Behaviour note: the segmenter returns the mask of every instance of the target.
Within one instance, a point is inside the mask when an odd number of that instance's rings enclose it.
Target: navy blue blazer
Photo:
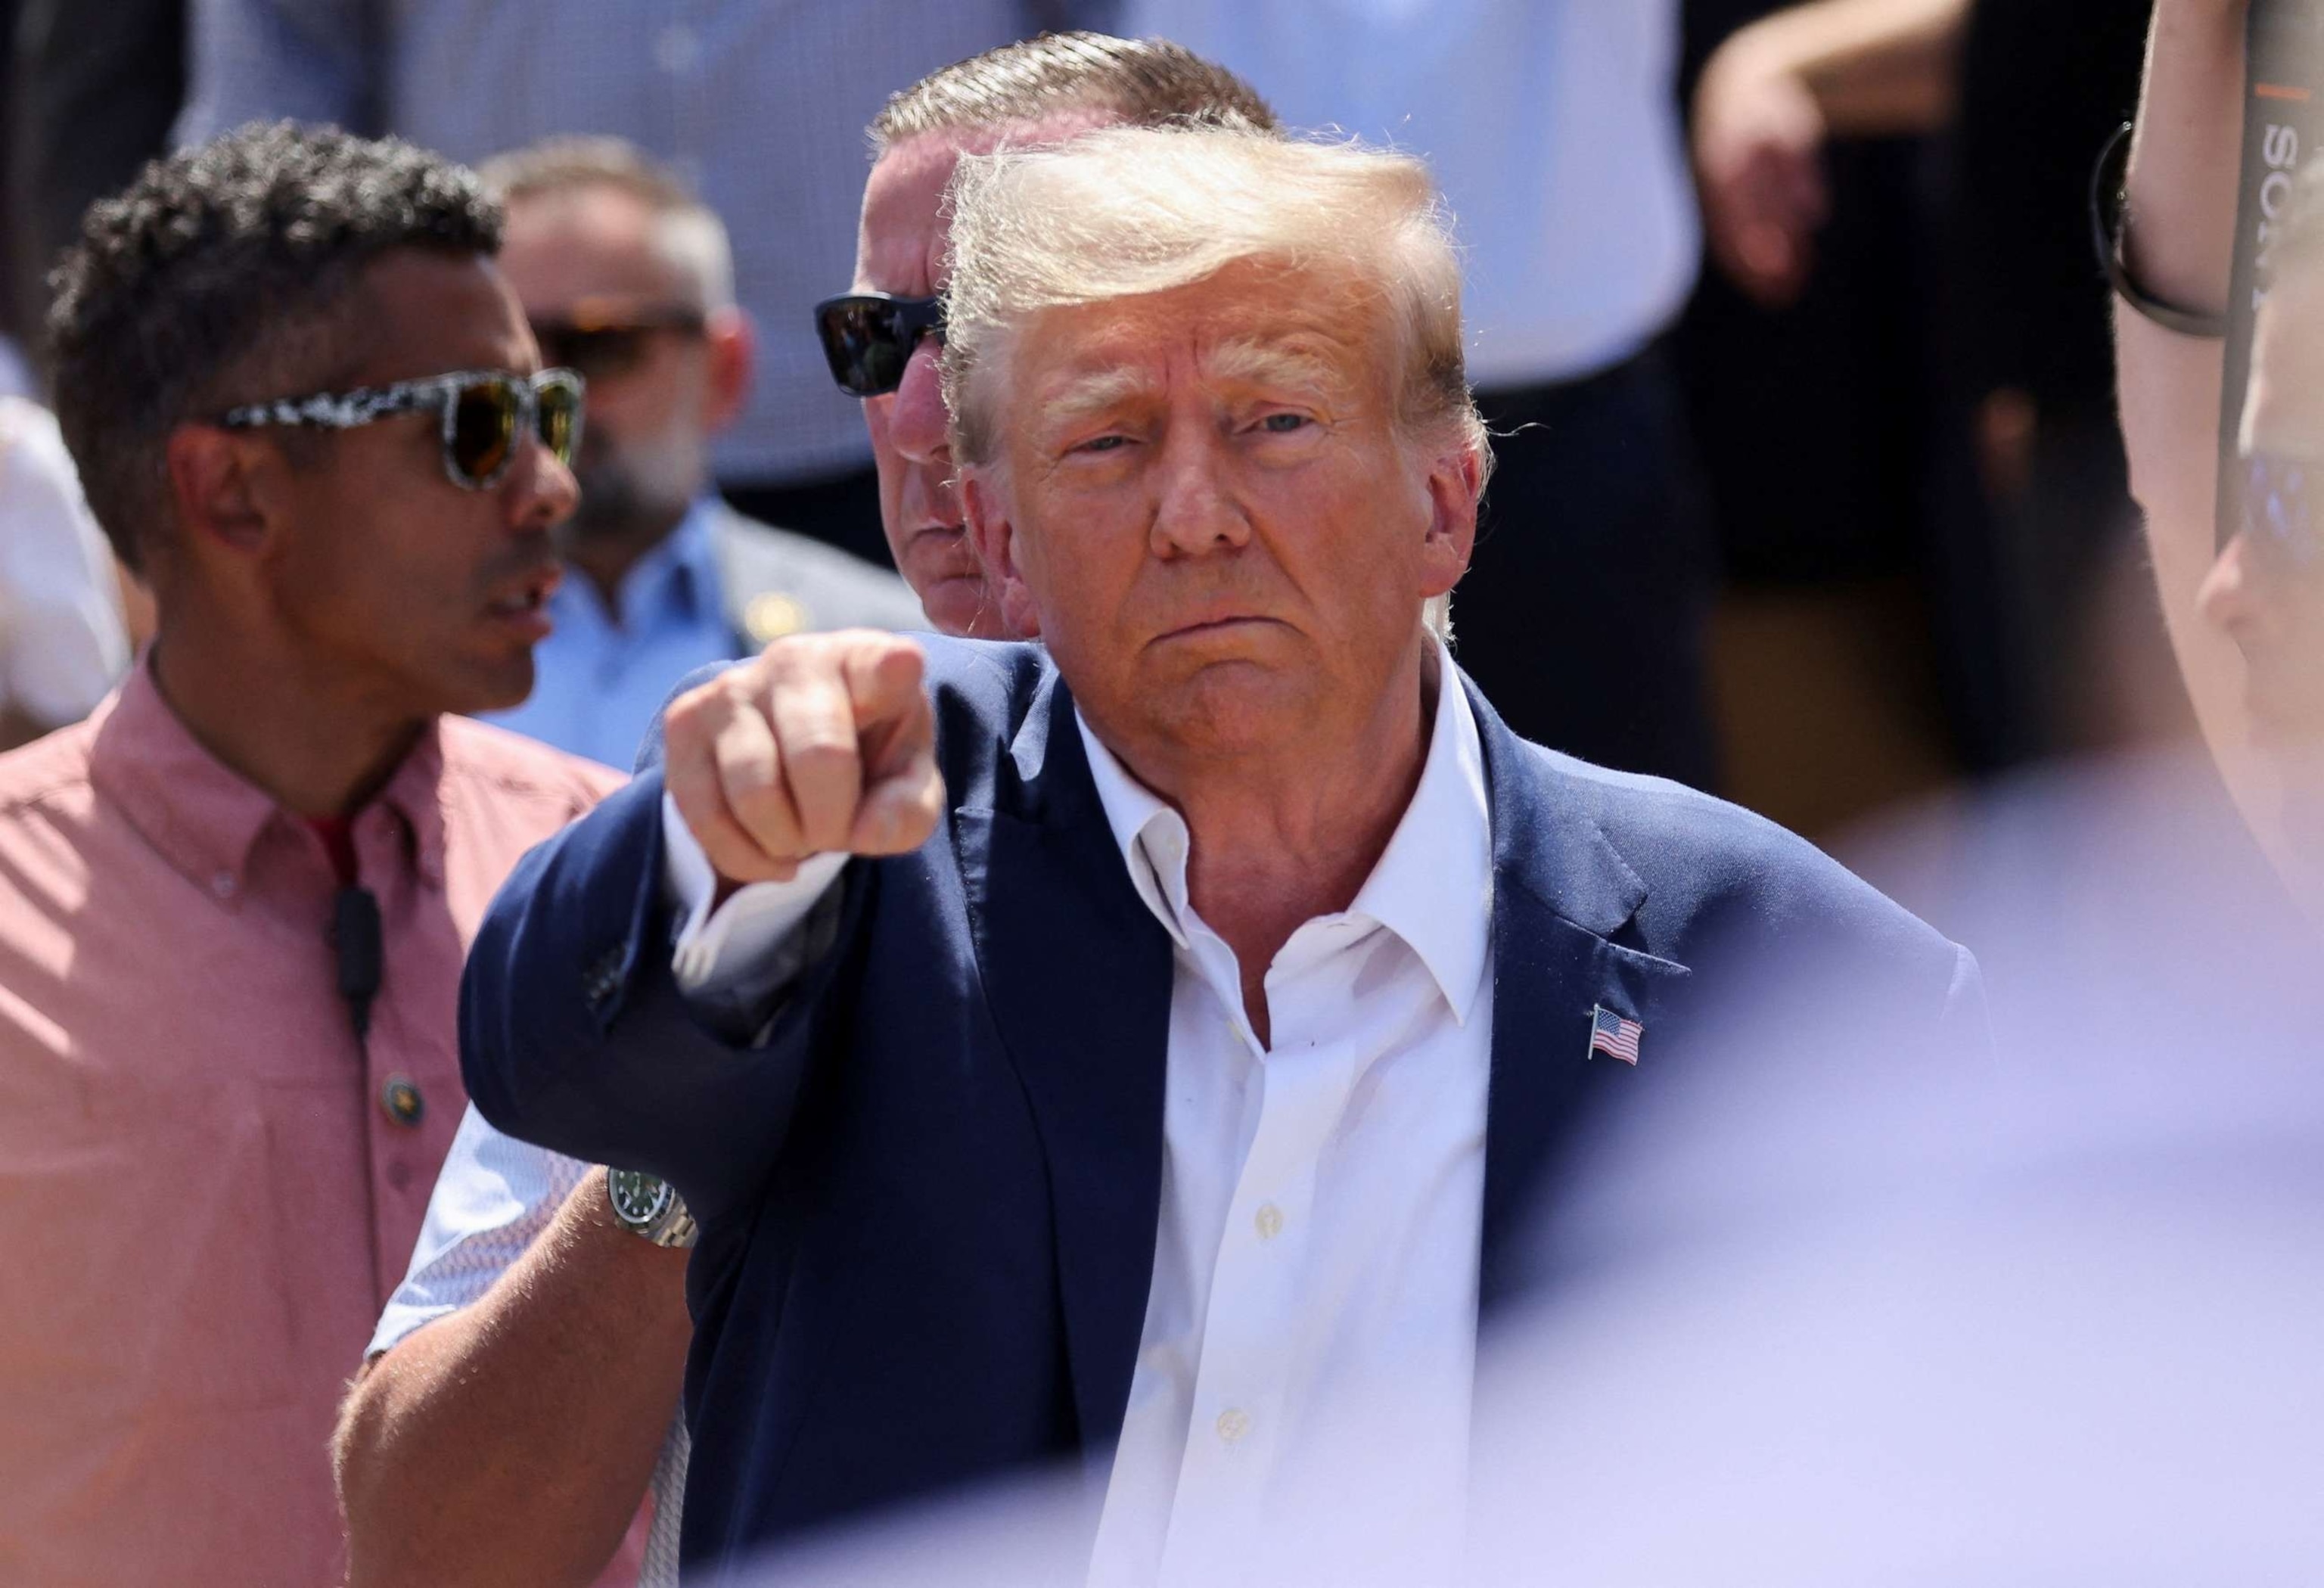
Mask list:
[[[464,1067],[476,1105],[499,1129],[575,1157],[651,1170],[678,1186],[703,1227],[688,1284],[696,1332],[686,1391],[695,1451],[683,1532],[689,1562],[724,1559],[836,1516],[1114,1443],[1121,1425],[1145,1312],[1158,1214],[1172,943],[1136,894],[1094,789],[1067,690],[1038,647],[927,642],[948,819],[918,852],[849,867],[832,941],[752,1048],[697,1020],[674,985],[655,752],[632,784],[520,864],[475,939],[461,1000]],[[1803,842],[1741,810],[1671,784],[1597,770],[1517,739],[1472,687],[1494,829],[1493,1000],[1482,1262],[1488,1306],[1513,1288],[1520,1210],[1554,1181],[1591,1108],[1656,1068],[1682,1065],[1721,977],[1705,971],[1769,950],[1892,999],[1930,1044],[1984,1045],[1982,993],[1971,958]],[[1593,1009],[1604,1004],[1646,1028],[1638,1068],[1588,1056]]]

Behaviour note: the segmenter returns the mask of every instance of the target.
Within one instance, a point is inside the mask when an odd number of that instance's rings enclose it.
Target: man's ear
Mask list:
[[[1001,618],[1011,638],[1037,639],[1040,630],[1038,612],[1017,560],[1017,542],[1005,494],[996,487],[995,471],[985,466],[964,466],[961,471],[960,495],[965,531],[983,568],[988,590],[999,605]]]
[[[1425,597],[1449,593],[1467,570],[1475,542],[1486,463],[1480,448],[1464,445],[1437,455],[1431,464],[1427,480],[1431,518],[1424,544]]]
[[[279,452],[259,437],[208,424],[186,423],[173,429],[165,444],[165,463],[176,519],[187,540],[194,545],[213,545],[252,555],[265,549],[275,517],[269,510],[275,487],[287,467]]]
[[[742,412],[750,394],[755,372],[757,336],[754,322],[745,310],[735,305],[712,311],[705,321],[708,391],[704,417],[706,432],[715,435],[727,429]]]

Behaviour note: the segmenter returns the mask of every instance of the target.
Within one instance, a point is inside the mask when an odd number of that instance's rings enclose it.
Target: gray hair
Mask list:
[[[510,208],[531,199],[594,189],[608,189],[632,198],[655,217],[657,251],[696,289],[704,310],[730,309],[735,302],[731,241],[722,217],[674,171],[622,138],[598,134],[559,134],[493,157],[477,169],[487,189]]]
[[[1151,125],[1185,119],[1272,132],[1278,122],[1265,100],[1238,75],[1164,39],[1129,40],[1087,31],[1041,35],[999,47],[937,69],[891,97],[867,130],[875,160],[895,144],[926,134],[1002,130],[1076,113],[1086,113],[1092,120]]]
[[[942,372],[956,457],[973,466],[994,462],[998,432],[991,392],[1017,328],[1045,309],[1159,293],[1203,281],[1234,264],[1259,260],[1337,271],[1389,305],[1402,365],[1397,418],[1407,435],[1449,442],[1478,457],[1480,475],[1490,468],[1490,447],[1466,380],[1460,301],[1462,272],[1447,212],[1422,161],[1354,143],[1283,138],[1230,127],[1184,125],[1099,129],[1053,148],[964,156],[951,185],[951,278]],[[1430,602],[1431,629],[1450,636],[1443,602]]]

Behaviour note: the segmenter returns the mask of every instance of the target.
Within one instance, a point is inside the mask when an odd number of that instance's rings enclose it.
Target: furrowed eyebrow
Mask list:
[[[1042,402],[1042,418],[1047,423],[1068,425],[1103,413],[1124,402],[1151,391],[1153,383],[1147,375],[1130,368],[1100,371],[1069,379],[1054,389]]]
[[[1334,396],[1345,396],[1349,383],[1336,362],[1315,354],[1280,344],[1245,339],[1221,344],[1205,360],[1208,372],[1214,376],[1242,383],[1321,392]]]

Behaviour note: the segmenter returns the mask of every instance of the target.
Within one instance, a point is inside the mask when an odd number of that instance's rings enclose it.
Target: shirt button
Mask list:
[[[380,1099],[383,1111],[391,1122],[402,1127],[416,1127],[426,1113],[424,1097],[415,1082],[403,1075],[391,1075],[383,1085]]]
[[[1271,1241],[1281,1233],[1284,1225],[1284,1217],[1280,1210],[1272,1203],[1264,1204],[1257,1210],[1254,1222],[1258,1235],[1261,1241]]]
[[[1237,1444],[1249,1431],[1251,1419],[1246,1412],[1238,1408],[1229,1408],[1219,1415],[1215,1424],[1215,1430],[1221,1440],[1229,1445]]]

